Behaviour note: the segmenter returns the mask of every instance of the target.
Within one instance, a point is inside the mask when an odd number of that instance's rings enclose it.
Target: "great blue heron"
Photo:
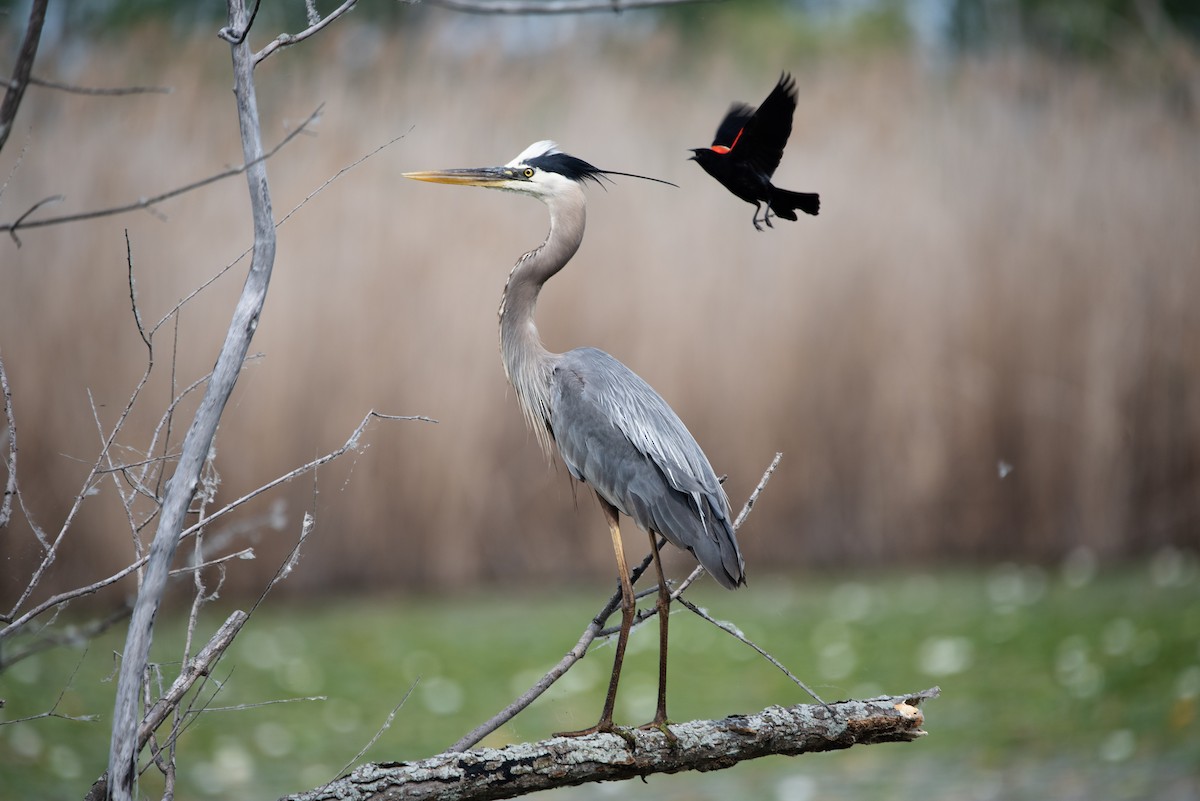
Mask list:
[[[762,230],[758,216],[762,203],[767,206],[761,220],[771,227],[771,214],[787,220],[797,220],[795,209],[817,216],[820,206],[819,195],[815,193],[793,192],[775,187],[770,180],[781,160],[784,148],[790,135],[796,102],[796,87],[791,76],[784,72],[773,90],[757,110],[746,104],[734,103],[720,124],[710,147],[692,149],[693,159],[708,173],[735,195],[756,207],[752,221],[757,230]]]
[[[655,532],[676,546],[688,550],[721,585],[732,590],[745,583],[744,563],[735,537],[728,499],[703,451],[670,406],[638,375],[606,352],[588,347],[555,354],[543,347],[533,318],[541,286],[564,267],[580,246],[585,227],[586,199],[582,184],[606,175],[630,175],[601,169],[559,150],[552,141],[535,142],[505,166],[406,173],[406,177],[429,182],[487,187],[530,195],[547,204],[551,227],[544,243],[519,259],[510,274],[499,309],[501,352],[505,370],[525,417],[547,455],[556,447],[571,476],[593,487],[610,530],[620,580],[622,618],[606,700],[598,724],[570,735],[615,730],[613,712],[622,662],[636,605],[618,523],[621,512],[648,533],[659,585],[657,607],[660,629],[659,686],[654,726],[667,733],[666,681],[669,587],[664,577]]]

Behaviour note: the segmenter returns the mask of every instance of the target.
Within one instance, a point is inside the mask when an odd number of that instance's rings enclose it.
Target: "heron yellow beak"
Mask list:
[[[500,187],[520,178],[515,170],[505,167],[487,167],[485,168],[472,168],[409,172],[403,173],[404,177],[415,180],[445,184],[490,187]]]

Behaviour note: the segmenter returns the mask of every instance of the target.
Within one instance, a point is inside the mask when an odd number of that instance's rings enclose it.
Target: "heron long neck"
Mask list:
[[[547,201],[550,214],[550,230],[544,243],[518,260],[509,277],[499,309],[501,354],[507,376],[514,389],[523,412],[546,455],[551,455],[550,408],[550,382],[555,354],[547,350],[541,342],[534,319],[537,298],[544,283],[561,269],[576,252],[581,242],[585,226],[585,204],[582,189]]]

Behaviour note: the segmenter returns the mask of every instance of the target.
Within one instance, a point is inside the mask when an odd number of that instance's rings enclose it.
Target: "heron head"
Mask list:
[[[411,179],[439,183],[486,187],[530,195],[546,200],[576,191],[588,180],[598,183],[609,175],[622,175],[665,183],[669,182],[628,173],[603,170],[577,157],[562,152],[554,141],[542,140],[532,144],[505,166],[410,172],[403,175]]]
[[[516,192],[545,199],[576,189],[587,180],[598,182],[605,172],[583,160],[560,151],[554,141],[544,140],[533,144],[504,166],[409,172],[403,175],[411,179],[439,183],[484,187]]]

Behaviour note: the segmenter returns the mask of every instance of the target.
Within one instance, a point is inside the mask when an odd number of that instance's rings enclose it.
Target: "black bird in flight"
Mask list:
[[[693,159],[709,174],[735,195],[756,207],[752,220],[757,230],[763,230],[758,218],[763,202],[768,206],[761,219],[772,228],[771,215],[788,220],[797,220],[796,208],[810,215],[818,215],[820,204],[818,193],[793,192],[775,187],[770,180],[780,161],[792,128],[792,121],[797,99],[795,81],[785,72],[773,90],[757,110],[743,103],[734,103],[719,126],[711,147],[692,149]]]

